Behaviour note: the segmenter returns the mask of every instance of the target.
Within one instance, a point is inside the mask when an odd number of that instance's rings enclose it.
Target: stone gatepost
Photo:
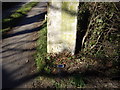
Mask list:
[[[62,2],[58,2],[55,0],[51,0],[51,2],[49,2],[48,6],[48,10],[47,27],[47,53],[59,53],[64,51],[65,50],[66,50],[72,54],[74,54],[75,50],[76,40],[77,24],[77,14],[78,10],[79,0],[74,0],[74,2],[66,2],[60,1]]]

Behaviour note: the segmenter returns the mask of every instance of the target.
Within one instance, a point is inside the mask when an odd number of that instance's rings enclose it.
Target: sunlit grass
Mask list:
[[[2,33],[4,33],[10,30],[10,28],[12,28],[14,24],[18,24],[14,21],[20,19],[22,17],[27,14],[27,12],[31,10],[33,6],[34,8],[35,4],[36,6],[38,2],[31,2],[23,6],[17,10],[8,17],[2,20],[2,25],[3,25],[1,30],[0,31],[2,31]]]
[[[2,22],[8,22],[12,21],[12,18],[7,18],[2,20],[4,21]]]
[[[9,17],[16,18],[22,17],[22,14],[16,13],[13,14]]]
[[[23,14],[26,14],[31,8],[37,4],[37,2],[31,2],[29,3],[17,10],[15,11],[18,12],[19,12]]]
[[[47,24],[45,21],[44,23],[40,28],[39,34],[39,38],[37,42],[37,49],[36,58],[36,62],[37,68],[39,71],[43,69],[45,64],[45,59],[47,52]]]
[[[2,29],[0,29],[0,32],[4,33],[5,32],[11,29],[10,28],[9,26],[8,28]]]

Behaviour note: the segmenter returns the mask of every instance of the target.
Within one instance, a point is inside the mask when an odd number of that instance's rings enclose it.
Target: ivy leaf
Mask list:
[[[99,23],[102,23],[104,21],[101,19],[97,19],[98,24]]]

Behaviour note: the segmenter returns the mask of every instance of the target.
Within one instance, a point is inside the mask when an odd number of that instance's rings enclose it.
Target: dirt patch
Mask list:
[[[40,75],[30,86],[30,88],[119,88],[120,81],[118,80],[119,76],[117,76],[118,74],[116,73],[117,71],[114,73],[113,72],[114,70],[118,70],[113,67],[112,62],[108,62],[104,64],[103,65],[102,60],[100,60],[93,58],[83,56],[79,54],[80,55],[72,55],[69,53],[65,51],[63,53],[57,54],[49,54],[46,58],[46,66],[45,66],[43,71]],[[59,65],[64,65],[61,67],[57,66]],[[114,69],[113,71],[111,70]]]

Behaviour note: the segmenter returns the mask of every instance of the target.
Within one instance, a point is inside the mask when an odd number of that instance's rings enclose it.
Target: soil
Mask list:
[[[117,68],[116,68],[111,64],[113,63],[108,61],[106,64],[101,63],[103,62],[102,61],[94,58],[79,56],[81,55],[75,56],[75,55],[73,56],[70,54],[66,52],[62,52],[64,53],[56,54],[50,54],[48,55],[46,60],[47,64],[47,70],[44,70],[34,82],[30,85],[29,84],[29,88],[120,88],[120,82],[119,77],[117,72],[112,72],[119,69]],[[64,67],[60,68],[56,66],[59,65],[64,65]],[[51,72],[46,72],[49,71]]]

